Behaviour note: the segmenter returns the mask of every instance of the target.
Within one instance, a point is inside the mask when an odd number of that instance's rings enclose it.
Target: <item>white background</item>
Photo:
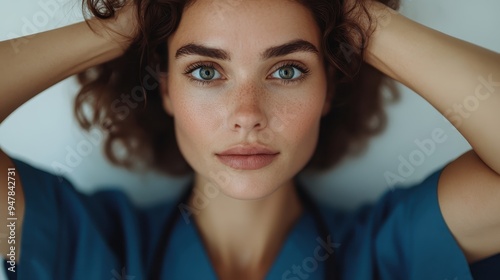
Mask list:
[[[418,148],[413,141],[429,138],[433,130],[442,129],[448,138],[444,143],[438,144],[435,151],[426,157],[423,165],[415,167],[415,172],[403,184],[407,186],[418,182],[470,148],[464,138],[433,108],[416,94],[401,86],[401,100],[397,104],[388,106],[389,124],[385,132],[371,141],[368,151],[361,157],[347,161],[336,169],[321,176],[307,178],[314,195],[319,199],[340,207],[351,208],[377,197],[390,188],[383,174],[388,171],[398,174],[399,156],[406,158]],[[75,122],[72,113],[73,99],[78,88],[72,77],[40,94],[22,106],[0,125],[0,147],[9,155],[51,172],[55,171],[51,165],[55,162],[64,163],[69,150],[75,150],[78,144],[87,139]],[[463,0],[414,0],[403,2],[401,13],[423,24],[448,34],[500,52],[500,16],[500,2],[492,0],[467,1]],[[96,144],[93,149],[71,173],[65,175],[81,191],[90,192],[102,187],[123,188],[138,203],[143,204],[163,199],[177,193],[181,184],[187,180],[176,180],[157,174],[132,174],[110,165],[102,154],[100,144]],[[0,41],[56,28],[81,20],[80,2],[63,0],[22,0],[3,2],[0,11]]]

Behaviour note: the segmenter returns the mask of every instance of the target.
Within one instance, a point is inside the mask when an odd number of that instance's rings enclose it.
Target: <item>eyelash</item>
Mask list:
[[[190,75],[188,74],[190,74],[196,70],[203,67],[216,69],[215,68],[215,67],[214,63],[208,62],[198,62],[196,63],[191,65],[187,67],[187,68],[184,72],[184,73],[190,80],[198,83],[202,85],[207,85],[213,82],[213,80],[200,80],[195,78]]]
[[[277,71],[282,68],[288,67],[292,67],[297,69],[301,72],[301,76],[295,79],[279,79],[281,82],[287,85],[290,84],[297,83],[305,79],[308,75],[310,71],[305,67],[294,62],[286,62],[284,63],[273,71],[273,73]]]
[[[203,67],[207,68],[211,68],[216,69],[215,64],[211,62],[197,62],[187,67],[183,74],[187,75],[190,80],[198,83],[202,85],[207,85],[212,83],[216,80],[200,80],[193,77],[190,74],[196,70]],[[294,62],[285,62],[274,70],[273,73],[284,67],[292,67],[298,69],[301,73],[301,77],[291,80],[283,79],[279,79],[282,83],[287,85],[290,84],[297,83],[301,81],[307,77],[310,71],[310,70],[305,67]]]

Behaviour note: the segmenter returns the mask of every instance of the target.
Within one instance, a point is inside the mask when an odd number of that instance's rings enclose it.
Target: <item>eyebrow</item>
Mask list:
[[[267,49],[260,55],[263,60],[271,58],[283,56],[297,52],[310,52],[315,54],[319,54],[319,50],[311,43],[305,40],[297,39],[278,46],[271,47]],[[181,47],[176,51],[175,58],[177,59],[183,56],[194,55],[199,55],[221,60],[231,60],[229,53],[221,49],[208,47],[200,44],[191,43]]]
[[[264,59],[268,59],[270,58],[284,56],[292,53],[299,52],[310,52],[315,54],[319,54],[318,49],[311,43],[302,39],[298,39],[281,45],[269,48],[262,53],[261,56]]]
[[[202,45],[191,43],[186,45],[185,45],[180,48],[176,51],[175,58],[177,59],[182,56],[193,55],[197,55],[209,57],[216,59],[225,60],[230,60],[230,58],[229,54],[225,51],[220,49],[207,47]]]

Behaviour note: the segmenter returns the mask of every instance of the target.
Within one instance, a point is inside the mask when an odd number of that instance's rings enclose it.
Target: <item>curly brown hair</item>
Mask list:
[[[131,170],[138,169],[151,169],[171,175],[183,175],[193,172],[191,168],[182,156],[175,139],[173,118],[166,113],[162,105],[159,82],[159,72],[167,72],[167,50],[166,39],[177,29],[184,9],[194,2],[194,0],[133,0],[137,8],[140,32],[123,56],[92,68],[78,74],[78,80],[82,87],[75,100],[74,113],[80,125],[87,131],[95,126],[105,131],[104,144],[105,155],[114,164]],[[386,116],[383,108],[384,100],[381,88],[384,78],[383,74],[363,61],[363,56],[372,28],[363,28],[356,20],[363,16],[368,19],[368,26],[372,26],[372,20],[368,14],[363,0],[354,0],[355,5],[363,9],[347,8],[344,0],[296,0],[312,12],[322,33],[322,49],[325,59],[325,65],[336,70],[328,74],[330,81],[334,81],[335,88],[331,87],[333,96],[331,111],[321,119],[320,132],[316,150],[305,169],[312,171],[321,171],[332,167],[349,153],[362,150],[370,136],[377,134],[385,128]],[[112,18],[125,2],[120,0],[83,0],[83,9],[88,11],[97,18],[104,19]],[[395,9],[399,7],[399,1],[381,0],[381,2]],[[120,156],[119,150],[114,149],[119,143],[127,154]],[[391,91],[392,98],[397,99],[397,92]],[[86,114],[89,105],[92,113]],[[151,77],[156,82],[150,83]]]

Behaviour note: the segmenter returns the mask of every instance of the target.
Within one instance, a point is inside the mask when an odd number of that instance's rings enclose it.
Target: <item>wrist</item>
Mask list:
[[[381,30],[385,27],[389,26],[396,16],[399,15],[399,12],[389,7],[388,6],[377,1],[370,1],[370,3],[367,7],[368,12],[372,18],[373,24],[373,28],[374,33]]]
[[[394,52],[403,37],[401,37],[401,28],[406,29],[408,21],[395,10],[379,2],[372,2],[370,6],[367,9],[370,15],[372,22],[370,37],[364,53],[364,60],[368,63],[393,79],[400,80],[394,71],[388,66],[393,58]]]
[[[108,19],[104,20],[95,18],[90,18],[92,19],[87,20],[87,23],[94,34],[100,38],[97,39],[102,42],[104,47],[110,51],[119,51],[123,53],[126,51],[131,44],[134,38],[127,34],[124,34],[120,29],[115,19]]]
[[[124,51],[129,47],[136,38],[139,32],[136,7],[132,4],[127,4],[116,10],[114,16],[104,19],[100,19],[94,17],[88,20],[89,24],[93,30],[114,45]]]
[[[388,26],[393,19],[394,15],[398,14],[398,12],[382,3],[378,1],[372,0],[356,1],[358,0],[347,0],[345,4],[344,8],[347,21],[354,22],[357,28],[352,30],[353,44],[366,50],[370,46],[370,42],[374,39],[383,28]]]

